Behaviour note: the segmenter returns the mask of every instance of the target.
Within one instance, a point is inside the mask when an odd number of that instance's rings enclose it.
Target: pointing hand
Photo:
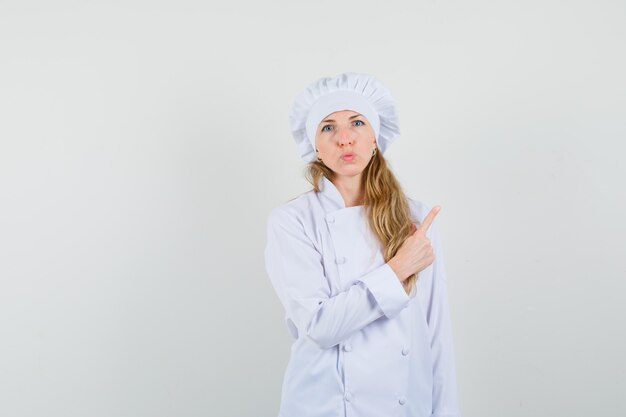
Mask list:
[[[431,265],[434,260],[434,254],[430,239],[425,236],[434,219],[440,210],[441,206],[434,206],[418,227],[414,223],[412,226],[413,231],[405,240],[398,250],[394,257],[388,263],[402,282],[412,275],[421,271]]]

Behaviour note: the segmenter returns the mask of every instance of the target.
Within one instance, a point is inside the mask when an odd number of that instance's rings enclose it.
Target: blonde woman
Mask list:
[[[390,92],[373,76],[354,72],[316,80],[296,97],[290,112],[292,132],[301,156],[308,163],[306,175],[313,189],[273,209],[268,218],[265,254],[266,270],[285,312],[286,326],[293,339],[290,359],[283,380],[279,417],[460,417],[457,395],[454,357],[444,265],[436,219],[440,206],[430,207],[406,196],[383,157],[386,148],[400,134],[396,107]]]

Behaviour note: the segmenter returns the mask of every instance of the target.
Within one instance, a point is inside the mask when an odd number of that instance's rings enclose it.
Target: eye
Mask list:
[[[322,132],[326,131],[326,129],[325,131],[326,127],[333,127],[330,125],[327,125],[323,126],[321,130]]]
[[[355,120],[354,123],[362,123],[359,125],[356,126],[360,126],[364,125],[364,122],[360,120]]]

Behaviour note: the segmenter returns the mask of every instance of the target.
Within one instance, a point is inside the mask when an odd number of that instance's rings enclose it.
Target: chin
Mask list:
[[[341,167],[340,169],[332,170],[338,175],[351,177],[349,176],[355,176],[360,174],[364,171],[365,167],[359,167],[353,166],[351,167]]]

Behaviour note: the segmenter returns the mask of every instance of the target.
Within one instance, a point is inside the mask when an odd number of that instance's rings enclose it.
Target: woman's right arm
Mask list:
[[[304,227],[295,214],[281,207],[277,207],[270,212],[267,225],[267,242],[265,250],[265,266],[273,286],[286,312],[288,326],[294,326],[296,331],[295,337],[307,336],[323,348],[329,348],[341,342],[351,334],[384,315],[389,318],[394,318],[408,304],[410,299],[393,269],[386,263],[364,275],[345,291],[331,296],[329,284],[324,272],[322,257],[304,231]]]

